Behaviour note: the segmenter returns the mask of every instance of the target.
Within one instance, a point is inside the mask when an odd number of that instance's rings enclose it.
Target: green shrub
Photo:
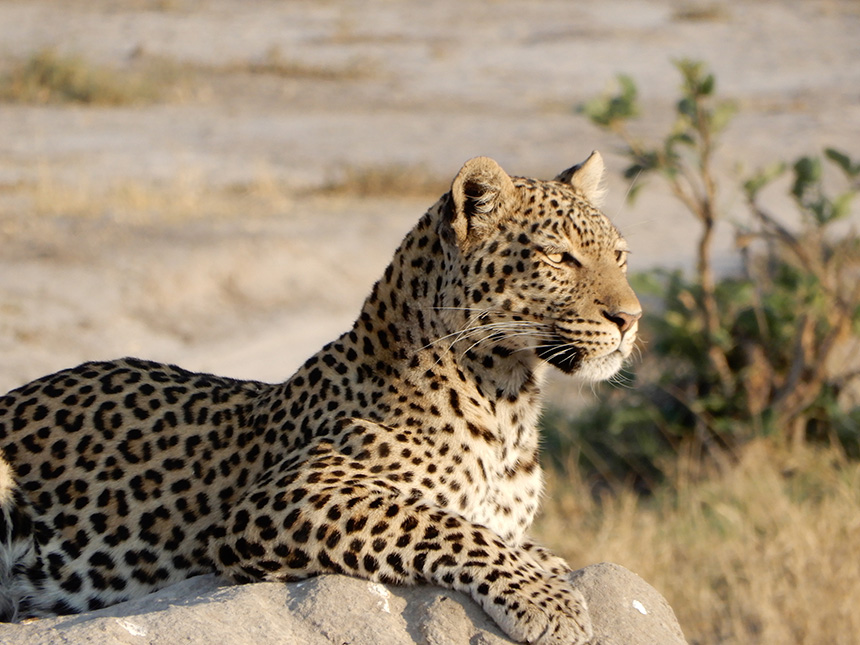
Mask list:
[[[792,164],[790,193],[797,211],[793,228],[768,211],[760,199],[762,189],[790,169],[781,163],[753,174],[742,186],[750,216],[737,230],[736,245],[743,269],[739,275],[716,278],[712,264],[713,233],[720,209],[712,166],[717,137],[730,121],[735,107],[715,97],[716,80],[700,62],[677,62],[683,81],[674,125],[658,145],[647,145],[631,135],[627,125],[639,112],[636,86],[630,78],[620,77],[620,93],[590,101],[582,109],[595,124],[618,135],[630,164],[624,172],[626,178],[661,176],[681,204],[700,224],[695,275],[662,271],[632,278],[636,289],[661,303],[644,317],[640,327],[647,351],[632,389],[610,392],[592,409],[574,419],[554,411],[545,418],[544,427],[562,458],[572,450],[579,461],[604,481],[633,481],[649,489],[660,478],[665,462],[680,452],[718,462],[756,436],[769,435],[788,442],[826,441],[838,444],[852,457],[860,458],[860,410],[846,394],[860,385],[860,370],[839,367],[840,358],[860,336],[860,239],[855,231],[832,231],[851,213],[851,203],[860,186],[860,163],[834,148],[825,150],[824,158],[804,157]],[[835,195],[824,186],[825,170],[841,175],[843,189]]]

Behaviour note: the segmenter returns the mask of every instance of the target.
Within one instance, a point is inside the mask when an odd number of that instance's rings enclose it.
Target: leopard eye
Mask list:
[[[619,266],[624,266],[627,262],[627,256],[628,252],[625,250],[616,250],[616,260]]]
[[[562,254],[562,263],[567,265],[576,267],[581,269],[582,264],[576,257],[569,253],[567,252]]]
[[[564,265],[576,267],[582,267],[582,264],[570,252],[548,252],[544,251],[543,254],[544,258],[552,265]]]

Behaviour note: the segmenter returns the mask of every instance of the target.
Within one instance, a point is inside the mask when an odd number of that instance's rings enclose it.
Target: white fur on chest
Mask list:
[[[542,473],[537,468],[533,473],[510,479],[495,478],[489,482],[486,494],[473,511],[471,519],[475,522],[486,526],[504,538],[509,544],[516,545],[521,543],[536,514],[543,487]]]
[[[466,512],[470,520],[492,529],[510,544],[520,544],[537,511],[543,488],[543,476],[538,464],[538,436],[537,419],[540,407],[523,401],[515,403],[503,402],[497,406],[494,414],[475,415],[501,439],[497,444],[471,440],[471,458],[475,460],[475,469],[481,473],[481,480],[476,487],[474,502]]]

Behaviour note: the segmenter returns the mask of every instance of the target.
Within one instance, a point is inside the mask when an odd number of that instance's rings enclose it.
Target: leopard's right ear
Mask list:
[[[605,170],[604,162],[599,152],[595,150],[585,161],[564,171],[557,176],[555,180],[570,184],[584,197],[595,206],[599,208],[602,204],[606,191],[603,185]]]
[[[496,161],[487,157],[476,157],[466,162],[454,180],[451,189],[451,209],[449,215],[449,222],[460,248],[466,248],[473,239],[479,238],[483,231],[508,212],[516,194],[512,180]]]

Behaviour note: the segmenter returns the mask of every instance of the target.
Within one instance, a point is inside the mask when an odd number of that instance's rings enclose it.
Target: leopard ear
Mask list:
[[[460,245],[464,246],[471,236],[479,235],[501,215],[507,212],[515,194],[515,188],[509,175],[493,160],[487,157],[476,157],[466,162],[454,180],[451,188],[452,208],[450,215],[450,224]]]
[[[605,169],[603,159],[596,149],[585,161],[562,172],[556,177],[556,181],[567,183],[579,191],[586,200],[598,207],[602,204],[606,191],[602,185]]]

